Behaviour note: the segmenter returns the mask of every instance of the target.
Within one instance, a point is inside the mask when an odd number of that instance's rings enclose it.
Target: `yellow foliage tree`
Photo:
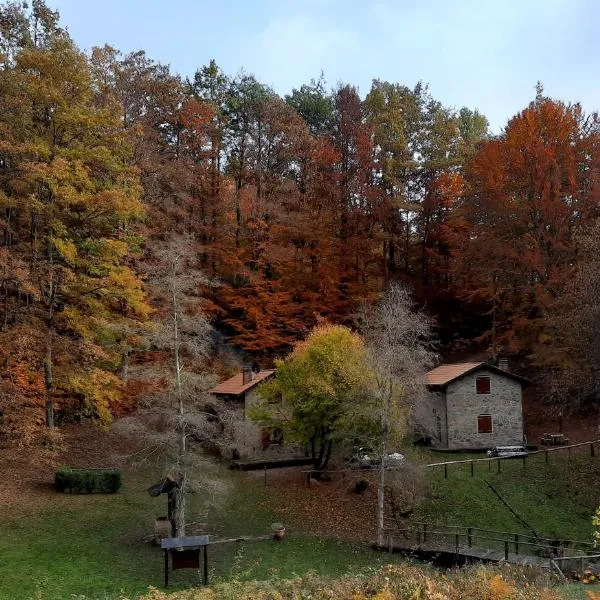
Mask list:
[[[10,290],[11,302],[19,304],[18,319],[43,332],[43,348],[32,355],[43,363],[46,424],[55,426],[55,397],[67,398],[62,407],[67,411],[76,407],[106,425],[110,420],[110,407],[119,401],[119,385],[113,373],[120,362],[119,347],[125,326],[144,322],[150,311],[139,279],[131,269],[129,258],[133,246],[139,242],[129,225],[144,214],[139,198],[141,190],[137,172],[129,165],[130,149],[124,134],[120,107],[114,102],[98,102],[97,89],[87,58],[57,25],[57,15],[46,8],[43,2],[35,2],[30,15],[25,8],[11,7],[22,12],[14,27],[28,27],[28,35],[18,36],[8,27],[1,32],[2,41],[20,39],[0,59],[0,90],[4,104],[0,116],[0,209],[4,214],[0,236],[9,255],[23,265],[21,275]],[[7,332],[16,323],[5,323]]]

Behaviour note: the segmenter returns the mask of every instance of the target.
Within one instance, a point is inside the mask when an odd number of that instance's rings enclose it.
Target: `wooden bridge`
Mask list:
[[[574,540],[545,538],[534,534],[511,533],[473,527],[451,526],[420,522],[405,528],[391,527],[384,530],[384,548],[390,552],[399,551],[431,556],[441,555],[456,562],[497,562],[504,561],[515,564],[552,567],[551,560],[562,559],[568,554],[580,560],[595,551],[593,543]]]

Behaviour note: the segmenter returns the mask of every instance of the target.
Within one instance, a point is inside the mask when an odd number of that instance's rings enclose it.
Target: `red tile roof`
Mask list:
[[[440,365],[427,373],[427,385],[445,385],[451,381],[465,374],[470,371],[479,367],[486,363],[479,362],[475,363],[464,363]]]
[[[426,377],[428,386],[444,386],[452,381],[481,368],[485,368],[508,377],[519,381],[524,384],[531,383],[525,378],[485,362],[470,362],[466,363],[462,363],[441,365],[428,372]]]
[[[262,370],[258,373],[254,373],[251,381],[245,384],[243,382],[243,372],[240,372],[216,386],[216,387],[210,390],[211,393],[219,395],[240,395],[249,390],[275,373],[274,369],[270,369],[266,370]]]

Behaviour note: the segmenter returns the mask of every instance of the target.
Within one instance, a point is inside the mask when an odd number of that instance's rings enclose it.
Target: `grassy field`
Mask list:
[[[123,489],[115,495],[73,496],[44,492],[43,501],[28,503],[4,516],[0,529],[0,599],[56,600],[66,598],[117,599],[122,595],[133,598],[154,586],[162,586],[162,551],[141,540],[151,531],[154,517],[165,513],[165,497],[152,498],[144,491],[158,476],[150,471],[125,471]],[[575,455],[569,459],[553,456],[548,466],[542,457],[529,458],[525,470],[520,460],[503,461],[501,474],[488,468],[487,462],[477,464],[472,478],[469,465],[451,466],[447,480],[442,469],[428,470],[429,487],[416,518],[446,524],[453,524],[526,533],[522,526],[490,490],[484,480],[489,481],[519,514],[543,536],[590,540],[592,531],[591,515],[600,498],[600,458]],[[288,529],[283,543],[269,541],[237,543],[211,548],[209,558],[211,580],[270,580],[303,575],[311,571],[327,576],[337,576],[400,560],[399,556],[375,553],[366,546],[310,535],[298,522],[296,531]],[[210,533],[218,538],[268,533],[272,522],[278,520],[266,507],[260,478],[223,469],[218,471],[227,491],[210,503],[200,494],[190,496],[188,521],[208,522]],[[172,574],[172,590],[197,584],[197,573],[187,570]],[[586,598],[585,590],[576,585],[561,589],[566,598]],[[424,451],[412,457],[424,462],[444,461],[445,456]],[[452,459],[469,457],[452,455]]]
[[[551,453],[547,464],[543,454],[528,456],[524,467],[521,458],[502,461],[500,474],[494,461],[490,465],[487,461],[475,463],[472,478],[470,464],[452,465],[448,467],[448,478],[445,480],[443,467],[427,469],[429,485],[425,500],[417,512],[416,519],[450,525],[461,525],[517,533],[530,533],[514,516],[488,487],[486,481],[490,483],[517,513],[543,537],[592,541],[593,530],[591,518],[600,501],[600,458],[582,454]],[[423,463],[476,459],[482,458],[482,454],[437,453],[418,449],[410,456],[413,460]],[[558,587],[557,592],[566,599],[588,600],[587,590],[600,595],[600,586],[571,584]]]
[[[430,483],[427,496],[419,510],[418,518],[446,524],[469,526],[518,533],[528,532],[486,484],[490,483],[523,520],[533,527],[543,537],[592,541],[591,517],[600,502],[600,459],[581,454],[570,456],[554,454],[546,465],[544,454],[528,456],[525,466],[520,458],[502,461],[500,474],[494,461],[490,464],[486,461],[474,464],[474,476],[471,476],[470,464],[452,465],[448,468],[448,478],[444,479],[444,471],[442,467],[427,469],[427,475]],[[418,459],[424,462],[436,462],[469,459],[470,455],[454,454],[422,453]],[[480,454],[472,458],[481,458]]]
[[[44,506],[26,506],[4,519],[0,528],[0,599],[15,600],[33,598],[47,600],[70,598],[118,599],[122,594],[132,598],[146,591],[150,585],[160,587],[162,583],[162,555],[159,549],[141,541],[151,530],[154,517],[164,513],[165,498],[151,498],[144,489],[157,478],[150,473],[125,472],[123,489],[118,494],[86,496],[50,495]],[[211,548],[209,558],[211,580],[228,579],[269,579],[302,575],[310,571],[332,576],[391,561],[388,555],[374,553],[367,547],[318,538],[290,531],[282,543],[271,541],[237,543]],[[191,496],[188,517],[189,521],[205,521],[210,524],[210,532],[219,537],[268,533],[273,516],[261,506],[262,487],[256,478],[223,469],[222,475],[232,485],[228,494],[208,508],[200,496]],[[174,590],[198,583],[197,574],[192,570],[173,572],[170,585]]]
[[[587,592],[590,591],[600,596],[600,585],[587,585],[571,584],[569,585],[560,586],[556,588],[556,592],[566,600],[590,600],[590,597]]]

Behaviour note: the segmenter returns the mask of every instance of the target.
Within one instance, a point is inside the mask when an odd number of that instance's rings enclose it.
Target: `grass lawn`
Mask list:
[[[165,512],[166,497],[151,498],[144,489],[158,478],[150,473],[125,472],[123,489],[115,495],[49,495],[45,506],[23,507],[15,514],[4,517],[0,530],[0,598],[15,600],[33,598],[47,600],[70,598],[118,599],[121,593],[131,598],[146,591],[149,585],[162,587],[163,563],[161,551],[140,539],[152,530],[153,518]],[[303,535],[291,531],[283,542],[268,541],[236,543],[210,548],[209,561],[211,579],[266,579],[302,575],[311,570],[324,575],[337,575],[390,562],[390,555],[375,553],[366,547]],[[191,495],[188,512],[188,521],[206,521],[217,538],[268,533],[273,516],[259,505],[263,492],[258,479],[223,469],[223,475],[233,486],[225,499],[207,510],[200,497]],[[197,574],[192,570],[172,572],[170,589],[185,588],[198,582]]]
[[[47,492],[44,499],[5,513],[0,529],[0,599],[13,600],[25,599],[54,600],[68,598],[117,599],[122,595],[133,598],[147,590],[150,585],[162,587],[162,552],[141,539],[151,532],[154,517],[165,513],[166,498],[151,498],[145,490],[158,476],[150,471],[125,471],[123,489],[115,495],[80,496]],[[416,518],[443,523],[519,532],[524,529],[485,484],[487,479],[528,523],[543,536],[591,540],[591,515],[600,498],[600,459],[574,455],[570,460],[554,455],[547,467],[543,457],[530,457],[524,470],[521,460],[503,461],[501,474],[484,463],[477,464],[472,478],[469,465],[451,466],[447,481],[442,469],[427,471],[431,486]],[[289,522],[285,540],[235,543],[209,548],[210,580],[259,580],[291,577],[313,571],[323,575],[335,576],[379,566],[402,558],[384,553],[375,553],[366,546],[308,534],[290,528]],[[218,538],[268,533],[271,522],[280,520],[265,507],[261,478],[223,469],[218,474],[230,486],[228,491],[209,505],[200,494],[189,496],[188,521],[208,522],[210,533]],[[172,573],[170,589],[186,588],[197,583],[197,574],[190,570]],[[566,586],[560,591],[568,598],[585,598],[585,590],[578,586]],[[421,451],[420,460],[434,463],[445,459],[443,455]],[[455,460],[465,455],[451,455]]]
[[[525,469],[521,459],[503,460],[498,474],[496,462],[491,462],[491,470],[487,461],[474,464],[474,477],[471,476],[470,464],[452,465],[448,467],[448,479],[444,478],[444,467],[431,468],[426,471],[430,485],[426,500],[419,509],[418,518],[445,524],[478,527],[516,533],[527,531],[487,485],[487,480],[515,511],[542,536],[589,541],[593,540],[591,518],[600,501],[600,458],[594,458],[581,454],[570,456],[555,454],[550,457],[549,465],[545,463],[544,455],[533,455],[527,458]],[[450,456],[421,452],[420,459],[426,462],[441,462],[445,460],[460,460],[472,458],[468,455],[455,454]]]
[[[586,592],[590,591],[600,596],[600,585],[593,585],[571,584],[569,585],[560,586],[556,588],[556,592],[560,594],[565,600],[590,600],[590,596]]]

